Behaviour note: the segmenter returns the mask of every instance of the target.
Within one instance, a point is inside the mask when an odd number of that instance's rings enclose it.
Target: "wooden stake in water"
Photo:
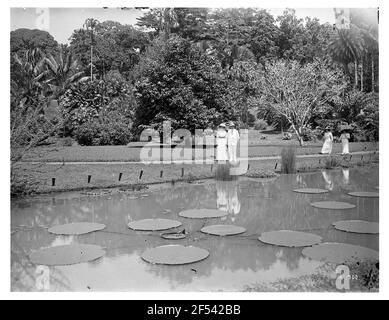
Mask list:
[[[119,173],[119,179],[117,180],[121,181],[122,175],[122,173]]]
[[[92,176],[90,175],[88,175],[88,185],[90,183],[91,179]]]
[[[164,177],[163,176],[163,170],[161,170],[160,173],[160,178]]]
[[[54,178],[52,178],[52,186],[55,186],[55,183],[56,179]]]
[[[139,176],[139,180],[141,180],[143,175],[143,170],[141,170]]]
[[[184,168],[182,168],[181,171],[181,177],[185,176],[184,175]]]

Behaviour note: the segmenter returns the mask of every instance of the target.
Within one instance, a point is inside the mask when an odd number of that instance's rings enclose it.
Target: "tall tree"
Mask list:
[[[342,73],[329,69],[322,61],[316,60],[312,63],[301,65],[295,61],[289,62],[279,61],[265,67],[267,71],[264,77],[257,77],[253,79],[259,79],[257,86],[261,93],[258,103],[260,109],[271,110],[275,115],[283,118],[288,122],[297,136],[301,146],[303,143],[303,133],[307,128],[313,113],[319,109],[327,106],[330,101],[336,101],[345,88],[345,84]]]

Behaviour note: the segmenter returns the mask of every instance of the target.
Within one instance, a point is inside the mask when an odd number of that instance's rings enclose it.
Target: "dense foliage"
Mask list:
[[[173,128],[193,129],[212,127],[223,121],[234,120],[242,127],[266,128],[268,123],[279,129],[291,129],[301,141],[315,139],[325,125],[331,125],[336,135],[341,124],[348,123],[354,128],[352,136],[353,140],[378,140],[378,102],[378,27],[375,9],[351,9],[350,14],[350,28],[334,27],[315,18],[299,19],[293,10],[287,9],[280,17],[275,17],[265,10],[252,8],[218,9],[194,8],[152,8],[138,18],[136,26],[126,25],[113,21],[100,22],[92,18],[86,20],[82,28],[73,31],[69,45],[59,45],[47,31],[20,29],[11,32],[11,126],[25,129],[24,137],[31,136],[18,143],[27,145],[37,133],[42,118],[52,124],[62,123],[61,127],[47,133],[75,138],[81,145],[124,144],[133,139],[146,127],[160,128],[163,120],[171,120]],[[27,114],[35,114],[26,127],[22,123]],[[60,119],[49,119],[49,112],[60,115]]]

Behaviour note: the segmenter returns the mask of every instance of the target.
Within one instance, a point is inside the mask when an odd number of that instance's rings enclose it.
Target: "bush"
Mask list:
[[[265,120],[261,119],[257,120],[256,120],[254,125],[254,129],[259,131],[266,130],[268,128],[268,124]]]
[[[295,173],[296,171],[296,148],[294,147],[286,147],[282,149],[281,154],[281,172],[284,173],[288,174]]]
[[[80,145],[124,145],[131,141],[132,136],[130,132],[131,126],[129,122],[124,119],[112,118],[108,120],[104,118],[104,122],[100,119],[93,120],[85,123],[78,127],[78,128],[75,132],[75,138]]]
[[[324,161],[325,161],[325,167],[326,169],[330,169],[335,168],[340,166],[341,162],[342,161],[338,158],[334,156],[329,156],[327,157],[326,157]]]

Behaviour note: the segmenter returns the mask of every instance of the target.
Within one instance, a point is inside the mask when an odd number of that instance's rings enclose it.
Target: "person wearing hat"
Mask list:
[[[216,145],[217,143],[216,152],[216,160],[220,163],[224,163],[228,160],[227,147],[227,134],[226,127],[225,123],[221,123],[218,127],[218,129],[216,135]]]
[[[342,155],[346,155],[349,154],[349,143],[350,135],[348,131],[349,131],[349,127],[348,126],[344,126],[341,130],[341,133],[340,138],[342,142]]]
[[[332,152],[333,136],[331,131],[331,127],[327,126],[325,129],[324,138],[324,143],[321,152],[321,154],[331,154]]]
[[[227,134],[228,152],[229,160],[232,164],[237,162],[237,146],[240,138],[238,130],[235,127],[235,125],[233,121],[229,122],[229,128]]]

